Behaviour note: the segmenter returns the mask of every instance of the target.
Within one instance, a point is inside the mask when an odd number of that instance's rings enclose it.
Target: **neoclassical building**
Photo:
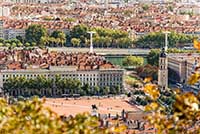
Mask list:
[[[108,87],[114,86],[118,86],[119,85],[122,89],[123,85],[123,80],[124,70],[115,68],[109,69],[88,70],[86,71],[87,70],[80,71],[82,70],[76,70],[76,67],[68,67],[64,66],[66,67],[50,67],[50,69],[32,69],[12,70],[1,70],[0,75],[0,87],[3,88],[3,84],[5,83],[8,78],[19,77],[24,77],[28,79],[35,78],[41,75],[47,78],[55,78],[56,75],[58,75],[62,78],[70,78],[80,80],[82,84],[83,85],[87,83],[88,85],[92,87],[96,86],[103,87],[109,86]]]

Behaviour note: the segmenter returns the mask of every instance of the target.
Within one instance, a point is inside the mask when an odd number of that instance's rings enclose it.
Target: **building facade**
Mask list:
[[[58,75],[62,78],[69,78],[78,80],[83,84],[81,85],[87,84],[92,88],[96,86],[98,86],[101,88],[107,87],[120,86],[121,90],[123,87],[123,80],[124,70],[122,69],[103,69],[87,71],[78,71],[77,72],[76,67],[50,67],[50,69],[39,69],[31,70],[27,69],[21,70],[1,70],[0,75],[0,88],[3,88],[3,84],[10,78],[17,77],[24,77],[27,79],[33,79],[41,75],[47,78],[49,78],[53,79]],[[11,93],[11,95],[14,94],[18,94],[17,91],[13,91],[16,93]]]
[[[4,29],[3,32],[3,38],[7,40],[13,39],[17,37],[18,36],[22,36],[20,37],[25,38],[25,29]]]
[[[173,70],[173,73],[177,73],[176,74],[179,78],[177,79],[176,77],[176,81],[181,83],[185,83],[190,77],[192,73],[195,69],[194,65],[195,61],[198,63],[199,63],[200,55],[198,54],[191,54],[183,53],[181,54],[169,54],[168,57],[168,68],[169,70]],[[174,78],[175,80],[175,77]]]

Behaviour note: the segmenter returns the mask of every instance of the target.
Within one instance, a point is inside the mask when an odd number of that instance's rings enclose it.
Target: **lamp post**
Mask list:
[[[94,53],[93,46],[93,34],[95,34],[95,32],[93,31],[88,31],[87,33],[91,34],[90,35],[90,49],[89,53]]]
[[[164,48],[166,52],[168,48],[168,34],[171,32],[166,31],[162,32],[165,34],[165,47]]]

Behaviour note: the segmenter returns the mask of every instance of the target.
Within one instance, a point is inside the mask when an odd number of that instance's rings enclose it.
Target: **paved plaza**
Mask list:
[[[51,99],[47,98],[46,101],[45,106],[48,107],[60,115],[64,115],[68,116],[71,115],[75,115],[79,113],[88,112],[90,113],[92,109],[91,105],[96,105],[98,109],[98,113],[102,114],[106,114],[110,113],[112,115],[121,114],[121,112],[124,108],[127,111],[136,111],[140,110],[140,109],[133,105],[129,104],[127,99],[119,98],[100,98],[102,99],[92,98],[70,99],[67,100],[63,98],[55,99]]]

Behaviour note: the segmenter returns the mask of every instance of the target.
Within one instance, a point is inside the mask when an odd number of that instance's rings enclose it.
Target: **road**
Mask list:
[[[94,48],[94,52],[98,53],[96,54],[105,55],[149,55],[147,54],[151,51],[148,49],[129,49],[113,48]],[[48,48],[51,50],[58,51],[73,52],[88,52],[89,50],[89,48],[80,48],[64,47],[60,47],[56,48]]]

